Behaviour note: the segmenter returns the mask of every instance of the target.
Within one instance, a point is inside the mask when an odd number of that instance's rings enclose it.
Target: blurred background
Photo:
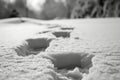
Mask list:
[[[62,19],[70,19],[87,18],[97,18],[120,17],[120,0],[0,0],[0,19],[12,18],[19,17],[17,18],[24,17],[32,18],[36,19],[45,20]]]

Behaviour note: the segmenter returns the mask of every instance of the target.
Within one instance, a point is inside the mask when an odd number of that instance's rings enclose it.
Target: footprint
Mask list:
[[[36,55],[42,51],[44,52],[49,46],[50,42],[54,39],[42,38],[37,38],[33,39],[27,39],[25,42],[27,43],[24,43],[19,46],[15,48],[15,50],[19,56],[26,56],[31,55],[33,55],[31,54]]]
[[[56,32],[51,33],[57,37],[57,38],[61,37],[65,38],[69,38],[70,36],[70,32],[64,31],[59,31],[57,32]]]
[[[51,53],[46,53],[46,55],[43,55],[43,57],[51,60],[56,68],[59,69],[75,69],[73,68],[78,67],[82,69],[90,69],[88,68],[92,67],[92,61],[91,61],[94,56],[93,54],[83,53],[81,53],[77,52],[79,53],[75,52],[49,52]]]
[[[61,30],[74,30],[74,28],[61,28]]]

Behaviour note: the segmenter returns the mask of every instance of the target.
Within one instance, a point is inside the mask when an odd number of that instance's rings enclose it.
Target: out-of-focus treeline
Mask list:
[[[73,10],[71,16],[71,18],[87,18],[85,17],[94,18],[98,18],[113,17],[120,17],[120,0],[77,0],[76,5]]]
[[[115,17],[120,17],[120,0],[0,0],[0,19],[8,18],[19,17],[27,17],[32,18],[45,20],[58,19],[65,19],[65,18],[69,19],[84,18],[98,18]]]

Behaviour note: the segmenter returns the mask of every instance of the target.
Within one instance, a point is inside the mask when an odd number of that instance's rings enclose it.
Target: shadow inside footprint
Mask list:
[[[70,36],[70,32],[58,31],[60,32],[53,32],[52,34],[56,36],[58,39],[58,37],[69,38]]]
[[[29,39],[25,40],[28,42],[29,49],[30,48],[34,50],[36,50],[45,51],[48,46],[49,48],[49,44],[52,40],[53,39],[42,38],[38,38],[36,39]]]
[[[61,28],[61,30],[74,30],[74,28]]]
[[[52,53],[53,52],[49,53],[43,57],[50,59],[53,63],[54,65],[57,69],[75,69],[73,68],[78,67],[82,69],[90,69],[88,68],[92,67],[92,61],[91,61],[94,56],[93,54],[84,53],[80,53],[68,52],[60,52]]]
[[[34,54],[32,55],[36,55],[42,51],[44,51],[48,48],[46,47],[49,47],[49,45],[52,40],[53,39],[43,38],[36,38],[34,39],[27,39],[25,44],[22,44],[16,48],[15,49],[15,50],[19,56],[28,56]]]

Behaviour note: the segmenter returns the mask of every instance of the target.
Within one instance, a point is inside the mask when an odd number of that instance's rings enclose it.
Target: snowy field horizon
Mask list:
[[[91,18],[83,19],[72,19],[50,20],[47,21],[43,20],[39,20],[28,18],[13,18],[9,19],[6,19],[0,20],[0,80],[120,80],[120,18],[101,18],[89,19]]]

